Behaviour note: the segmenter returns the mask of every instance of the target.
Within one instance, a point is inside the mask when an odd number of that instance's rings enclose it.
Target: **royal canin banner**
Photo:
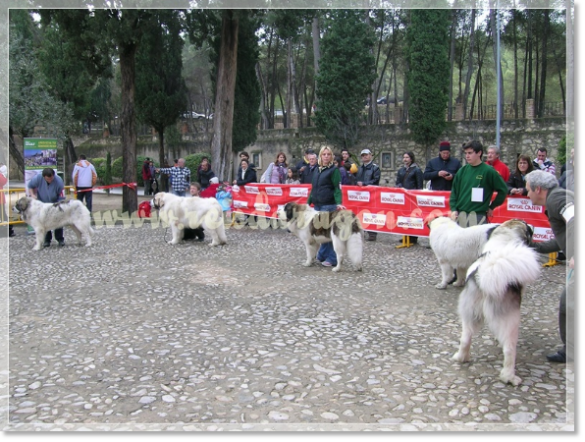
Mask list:
[[[364,230],[423,237],[428,237],[430,232],[426,224],[427,219],[450,214],[449,201],[450,192],[442,191],[412,190],[374,186],[359,187],[355,186],[342,186],[343,205],[357,215],[361,222]],[[234,212],[257,215],[276,219],[278,209],[289,202],[306,203],[311,189],[310,184],[286,185],[252,183],[244,186],[233,186],[232,191]],[[510,219],[522,219],[534,228],[534,241],[545,241],[554,238],[551,228],[542,206],[533,205],[527,197],[513,197],[509,196],[504,203],[495,210],[490,222],[501,223]]]

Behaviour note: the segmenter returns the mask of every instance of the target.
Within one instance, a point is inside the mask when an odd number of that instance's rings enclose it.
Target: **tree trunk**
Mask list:
[[[538,117],[542,118],[544,113],[544,109],[546,86],[547,61],[548,57],[548,39],[550,19],[550,10],[546,9],[544,11],[544,23],[542,35],[542,53],[540,89],[539,100],[538,113]]]
[[[162,129],[158,130],[159,136],[159,163],[160,167],[164,167],[163,166],[165,159],[164,134],[164,128],[160,128]]]
[[[518,101],[518,93],[519,95],[518,86],[518,55],[517,32],[517,22],[516,24],[517,11],[513,10],[512,12],[513,16],[513,35],[514,67],[514,115],[517,120],[519,116]]]
[[[313,47],[314,69],[314,76],[316,77],[319,72],[320,48],[320,36],[319,23],[319,19],[316,14],[312,22],[312,31]]]
[[[450,43],[450,72],[449,87],[448,110],[448,121],[452,121],[453,117],[453,107],[454,103],[453,98],[453,77],[454,73],[455,53],[456,30],[457,20],[457,10],[453,8],[452,13],[452,21],[450,33],[451,42]],[[458,7],[457,6],[457,2],[455,2],[454,8]]]
[[[473,55],[475,43],[475,32],[474,30],[475,26],[476,8],[472,9],[471,22],[470,36],[469,47],[469,52],[465,85],[464,93],[463,98],[463,116],[465,120],[468,114],[468,103],[470,91],[470,86],[473,70]]]
[[[263,75],[261,69],[260,63],[256,63],[256,75],[261,88],[261,101],[260,105],[261,113],[261,129],[268,129],[269,125],[269,121],[267,117],[267,96],[268,96],[267,92],[266,83]]]
[[[497,49],[498,39],[498,28],[497,30],[498,20],[496,16],[499,12],[499,11],[495,9],[490,9],[490,25],[492,37],[493,45],[493,49],[494,63],[496,67],[496,81],[500,82],[500,92],[499,96],[500,114],[500,123],[504,116],[504,89],[503,70],[500,70],[499,80],[497,75],[498,53]]]
[[[19,173],[18,178],[23,179],[25,165],[23,153],[18,149],[14,140],[14,133],[12,127],[13,126],[9,126],[9,153],[10,161],[14,161],[16,163]],[[9,161],[4,161],[7,163]]]
[[[526,99],[530,99],[533,97],[532,84],[532,73],[533,57],[532,24],[532,12],[529,8],[527,11],[528,17],[527,28],[527,45],[528,59],[527,90],[527,94]]]
[[[75,148],[73,143],[69,134],[66,134],[64,145],[65,157],[64,172],[64,181],[65,185],[72,185],[71,175],[73,170],[74,165],[77,160],[77,156]]]
[[[214,133],[211,145],[212,167],[216,175],[222,180],[231,180],[232,138],[235,86],[237,67],[237,54],[239,21],[237,15],[237,11],[231,10],[224,10],[222,20],[221,43],[217,74],[217,82],[215,108],[213,123]]]
[[[120,127],[122,150],[123,177],[123,182],[128,184],[132,183],[136,183],[137,178],[136,159],[136,144],[137,138],[135,118],[135,57],[137,49],[137,45],[133,43],[129,43],[120,48],[119,54],[120,58],[121,84],[121,112]],[[123,194],[122,208],[123,212],[133,213],[138,209],[137,188],[131,188],[127,186],[123,186],[122,196]]]
[[[569,124],[568,131],[572,132],[573,128],[572,125],[574,117],[574,67],[573,28],[572,13],[573,9],[571,0],[566,0],[565,4],[566,10],[566,36],[567,42],[566,65],[566,94],[567,98],[566,107],[566,116]]]

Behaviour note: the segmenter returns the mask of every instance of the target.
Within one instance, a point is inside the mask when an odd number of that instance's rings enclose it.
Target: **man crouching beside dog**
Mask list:
[[[546,214],[555,237],[551,240],[545,242],[535,243],[531,245],[535,250],[541,253],[550,253],[564,250],[567,257],[570,269],[568,273],[566,286],[560,294],[559,317],[559,330],[563,348],[552,354],[547,355],[547,359],[551,362],[565,363],[567,359],[574,360],[574,287],[575,283],[574,266],[574,214],[575,210],[574,203],[574,193],[559,187],[555,175],[537,169],[526,176],[526,188],[530,199],[532,203],[546,208]],[[570,327],[566,326],[568,315]]]
[[[28,189],[30,190],[32,198],[33,198],[45,203],[55,203],[64,200],[64,185],[63,181],[55,172],[53,168],[44,168],[42,173],[37,175],[28,182]],[[63,226],[54,230],[56,239],[60,247],[65,246]],[[43,245],[43,248],[50,247],[52,239],[52,233],[50,229],[46,234]]]

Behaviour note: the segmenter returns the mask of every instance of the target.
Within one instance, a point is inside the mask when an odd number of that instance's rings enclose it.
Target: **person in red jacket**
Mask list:
[[[507,182],[510,176],[510,171],[506,164],[500,160],[500,149],[497,145],[492,145],[488,147],[487,154],[488,158],[486,163],[490,165],[501,175],[505,182]]]
[[[3,223],[9,221],[7,215],[5,208],[6,198],[4,192],[0,192],[0,205],[1,209],[0,210],[1,222]],[[5,175],[4,169],[7,170],[6,166],[1,163],[2,168],[0,171],[0,189],[1,191],[8,182],[7,175],[7,171]],[[15,235],[15,233],[12,225],[9,225],[9,236],[11,237]]]

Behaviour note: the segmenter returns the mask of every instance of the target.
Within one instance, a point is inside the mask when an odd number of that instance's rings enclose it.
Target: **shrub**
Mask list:
[[[103,182],[103,178],[105,174],[106,160],[105,158],[97,157],[99,158],[88,159],[88,161],[94,165],[98,178],[101,182]]]
[[[198,153],[190,155],[185,157],[185,167],[189,168],[191,172],[191,181],[197,181],[198,179],[197,171],[201,162],[204,157],[207,157],[211,164],[211,154],[207,153]]]

